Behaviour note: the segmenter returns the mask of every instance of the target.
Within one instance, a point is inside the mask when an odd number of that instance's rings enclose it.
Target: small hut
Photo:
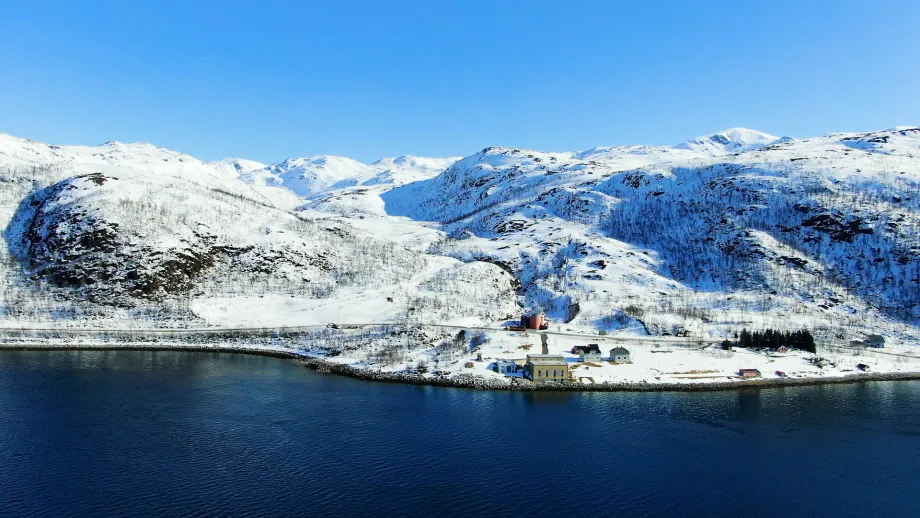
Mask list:
[[[743,378],[757,378],[761,377],[761,372],[757,369],[743,368],[739,370],[739,375]]]

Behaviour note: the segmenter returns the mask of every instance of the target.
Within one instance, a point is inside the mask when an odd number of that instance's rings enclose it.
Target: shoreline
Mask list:
[[[82,345],[0,344],[0,351],[135,351],[158,352],[203,352],[252,355],[299,361],[305,367],[316,372],[333,374],[364,381],[407,384],[411,385],[516,392],[712,392],[736,390],[861,383],[876,381],[907,381],[920,380],[920,372],[875,372],[822,377],[754,379],[739,381],[726,381],[702,383],[659,383],[609,382],[594,384],[533,383],[528,381],[505,381],[509,378],[493,378],[470,374],[460,374],[452,378],[426,376],[418,374],[383,372],[361,369],[296,352],[276,349],[218,346],[120,345],[116,344]]]

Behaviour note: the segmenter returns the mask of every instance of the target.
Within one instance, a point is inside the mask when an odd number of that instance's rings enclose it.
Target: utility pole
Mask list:
[[[410,327],[410,315],[415,309],[411,307],[407,307],[406,320],[406,344],[405,348],[407,353],[410,349],[409,345]]]

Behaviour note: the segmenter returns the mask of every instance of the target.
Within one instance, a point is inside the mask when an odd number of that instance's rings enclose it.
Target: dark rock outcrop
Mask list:
[[[121,305],[132,305],[131,300],[137,298],[156,299],[188,291],[199,274],[215,264],[214,252],[205,239],[180,239],[170,247],[151,246],[145,237],[129,231],[84,200],[80,195],[90,193],[98,187],[119,179],[101,174],[91,174],[68,179],[31,195],[22,203],[32,209],[19,243],[35,276],[62,287],[79,289],[84,296],[93,301]]]

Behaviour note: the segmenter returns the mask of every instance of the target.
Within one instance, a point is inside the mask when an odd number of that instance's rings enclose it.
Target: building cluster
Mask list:
[[[572,379],[568,359],[562,354],[545,354],[528,354],[522,365],[520,360],[501,359],[494,362],[493,368],[496,372],[508,376],[517,376],[521,375],[525,378],[537,383],[550,382],[566,382]],[[612,363],[628,363],[632,361],[629,350],[623,347],[617,347],[610,350],[608,357],[604,357],[598,344],[589,344],[587,345],[573,347],[570,353],[578,356],[577,361],[586,363],[608,361]]]

